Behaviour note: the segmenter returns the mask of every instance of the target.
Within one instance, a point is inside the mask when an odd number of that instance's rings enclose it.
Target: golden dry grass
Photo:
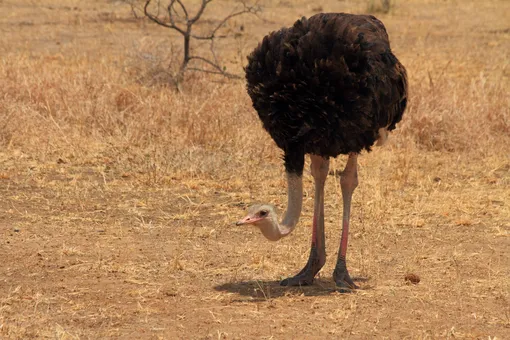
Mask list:
[[[360,185],[355,193],[348,263],[353,276],[365,278],[356,294],[337,294],[330,279],[340,234],[341,194],[335,176],[330,176],[326,191],[326,229],[329,260],[315,286],[289,289],[278,287],[278,280],[298,271],[308,258],[313,190],[310,174],[305,173],[305,206],[299,229],[280,243],[267,243],[256,230],[232,226],[252,202],[269,201],[282,208],[286,200],[281,155],[256,118],[242,81],[229,82],[199,74],[190,75],[182,94],[148,80],[162,74],[146,59],[168,61],[164,50],[177,36],[142,20],[131,20],[129,9],[114,2],[65,0],[24,1],[0,0],[3,17],[0,22],[0,244],[0,338],[78,338],[305,339],[431,338],[506,339],[510,333],[510,102],[509,95],[510,3],[503,0],[478,1],[394,0],[389,14],[377,14],[388,28],[394,50],[409,71],[411,91],[409,110],[387,145],[360,157]],[[364,12],[366,1],[288,1],[264,0],[264,22],[252,17],[238,18],[227,27],[233,35],[243,23],[245,31],[218,44],[224,61],[233,72],[242,73],[243,58],[267,32],[292,23],[297,17],[321,11]],[[211,4],[210,20],[228,12],[231,0]],[[421,283],[409,286],[403,277],[410,272],[419,275]],[[332,171],[343,169],[345,159],[332,160]]]

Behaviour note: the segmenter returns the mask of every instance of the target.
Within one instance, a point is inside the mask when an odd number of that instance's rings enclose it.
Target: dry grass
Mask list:
[[[366,12],[369,13],[376,14],[380,13],[387,14],[390,12],[392,5],[392,1],[390,0],[369,0],[367,1],[367,5]]]
[[[281,153],[262,130],[241,82],[228,82],[196,73],[189,76],[182,94],[139,76],[161,72],[136,58],[148,50],[167,64],[163,51],[152,46],[169,46],[174,36],[142,20],[131,20],[129,9],[115,3],[44,0],[38,7],[28,1],[0,1],[0,9],[10,14],[0,22],[0,196],[0,258],[0,338],[297,338],[506,338],[510,327],[510,189],[510,114],[508,54],[510,47],[508,24],[509,3],[504,1],[462,2],[423,0],[393,2],[390,14],[380,16],[387,26],[394,48],[410,74],[411,96],[408,113],[386,146],[361,157],[360,186],[355,193],[348,265],[354,276],[367,278],[357,294],[336,294],[330,277],[339,239],[341,194],[334,176],[329,178],[325,200],[329,260],[314,287],[283,289],[276,281],[299,270],[308,257],[313,190],[310,174],[306,178],[304,215],[296,233],[276,244],[266,242],[256,231],[231,226],[252,202],[267,200],[282,208],[286,200]],[[253,18],[240,18],[227,28],[235,33],[244,24],[243,34],[221,42],[222,59],[233,72],[242,72],[242,59],[265,33],[318,10],[364,12],[363,1],[320,2],[265,0],[265,23]],[[227,0],[211,7],[210,20],[229,11]],[[416,285],[405,284],[405,274],[417,273],[422,281]],[[332,161],[333,170],[343,169],[344,158]]]

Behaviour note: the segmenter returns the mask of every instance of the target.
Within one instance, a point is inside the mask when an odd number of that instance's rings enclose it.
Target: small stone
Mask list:
[[[420,281],[420,277],[418,275],[411,273],[409,273],[405,275],[404,280],[413,284],[418,284]]]

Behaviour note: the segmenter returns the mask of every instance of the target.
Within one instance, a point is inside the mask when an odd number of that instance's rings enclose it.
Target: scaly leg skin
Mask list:
[[[306,265],[296,276],[285,279],[279,283],[283,286],[300,286],[313,284],[314,278],[323,266],[326,260],[324,225],[324,188],[329,169],[329,160],[319,156],[313,155],[311,157],[312,162],[311,167],[311,171],[315,181],[314,217],[313,222],[312,240],[310,256]]]
[[[346,267],[346,263],[345,258],[339,256],[333,275],[334,280],[339,291],[344,293],[346,292],[350,292],[354,289],[358,289],[359,288],[353,281],[350,276]]]
[[[359,288],[352,280],[349,275],[346,265],[346,255],[348,239],[350,211],[352,195],[358,184],[357,167],[357,154],[351,153],[349,156],[347,163],[340,180],[343,200],[343,208],[342,231],[341,239],[338,256],[337,263],[334,270],[333,277],[337,286],[341,292],[350,292],[351,290]]]

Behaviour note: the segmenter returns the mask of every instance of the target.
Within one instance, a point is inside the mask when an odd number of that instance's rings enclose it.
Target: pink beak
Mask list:
[[[252,224],[262,219],[263,218],[253,217],[251,215],[247,215],[247,216],[237,222],[236,223],[237,227],[238,226],[249,224]]]

